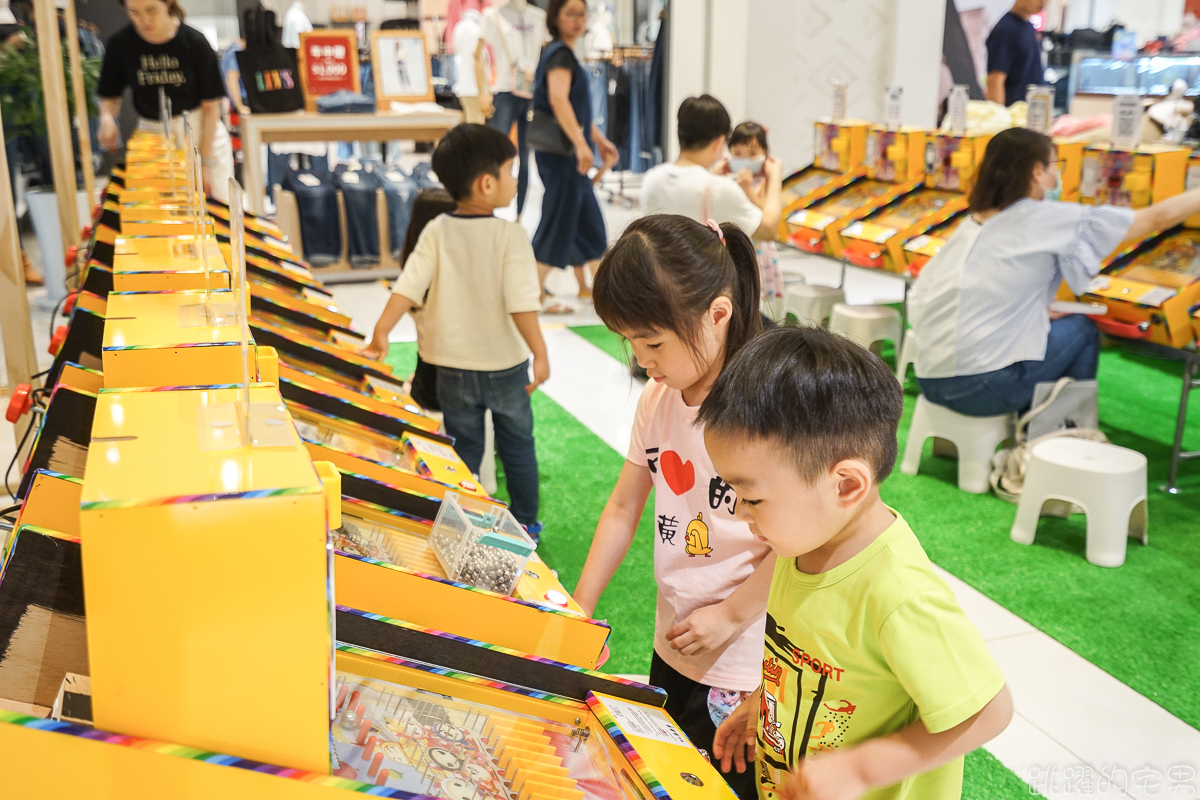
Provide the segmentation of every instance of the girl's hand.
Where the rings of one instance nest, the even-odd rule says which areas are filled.
[[[116,124],[113,118],[106,114],[101,114],[100,119],[97,137],[100,144],[103,149],[109,152],[115,151],[119,145],[119,132]]]
[[[671,647],[684,655],[696,655],[706,653],[716,649],[726,643],[736,632],[741,625],[728,614],[725,603],[717,603],[696,610],[685,619],[674,626],[667,632],[665,637]]]
[[[782,163],[778,158],[772,157],[767,157],[764,163],[763,171],[767,179],[772,180],[778,180],[782,179]]]
[[[752,694],[736,707],[715,732],[713,744],[713,757],[719,762],[722,772],[729,773],[735,766],[738,773],[744,773],[748,765],[753,766],[756,755],[756,731],[761,689]]]
[[[388,349],[387,341],[381,341],[374,337],[371,342],[359,351],[359,355],[376,361],[380,361],[386,356]]]
[[[752,173],[747,169],[741,169],[735,178],[735,181],[748,195],[752,193],[755,179]]]
[[[819,757],[804,759],[785,781],[779,793],[785,800],[857,800],[866,793],[867,787],[858,768],[855,751],[851,749],[836,752]]]
[[[586,175],[592,167],[594,163],[594,156],[591,146],[585,142],[576,145],[577,167],[577,171],[582,175]]]

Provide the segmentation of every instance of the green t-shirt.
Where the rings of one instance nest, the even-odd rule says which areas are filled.
[[[767,611],[762,699],[758,727],[758,772],[761,800],[774,800],[785,775],[804,755],[845,747],[893,733],[920,719],[933,734],[953,728],[979,712],[1002,688],[1006,681],[975,627],[967,619],[947,584],[935,574],[929,559],[906,522],[897,513],[895,522],[862,552],[828,572],[809,576],[797,570],[794,559],[779,559],[773,577]],[[962,759],[865,796],[871,800],[938,800],[961,797]]]

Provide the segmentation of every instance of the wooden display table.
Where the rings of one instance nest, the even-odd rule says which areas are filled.
[[[393,112],[332,114],[306,112],[282,114],[253,114],[242,117],[240,125],[244,163],[244,184],[250,212],[264,214],[265,183],[260,145],[283,142],[366,141],[409,140],[435,142],[462,120],[461,113],[447,110],[442,112],[397,114]]]

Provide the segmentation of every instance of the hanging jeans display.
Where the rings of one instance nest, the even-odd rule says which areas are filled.
[[[384,189],[387,202],[391,256],[399,260],[416,198],[422,188],[414,178],[405,174],[397,165],[378,169],[375,174],[380,186]]]
[[[352,268],[365,268],[378,265],[380,260],[380,235],[377,213],[377,191],[380,187],[373,165],[369,164],[354,170],[345,165],[339,166],[335,173],[336,186],[342,193],[345,207],[349,262]]]
[[[335,185],[327,168],[315,164],[312,169],[290,169],[285,173],[281,182],[282,188],[295,194],[298,208],[304,255],[312,266],[325,266],[339,261],[341,252],[341,239]]]
[[[656,130],[660,114],[655,107],[658,95],[654,89],[650,60],[644,57],[626,57],[619,66],[607,61],[592,63],[585,67],[592,99],[593,113],[601,130],[618,147],[619,157],[617,169],[642,174],[662,160],[661,148],[655,144]]]

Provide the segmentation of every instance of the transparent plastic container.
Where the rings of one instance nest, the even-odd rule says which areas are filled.
[[[403,566],[405,561],[396,542],[390,532],[382,527],[362,521],[343,517],[341,527],[332,531],[333,546],[335,550],[355,556],[372,559],[396,566]]]
[[[427,540],[450,580],[507,595],[512,594],[529,558],[535,550],[534,542],[506,508],[480,499],[447,492]]]

